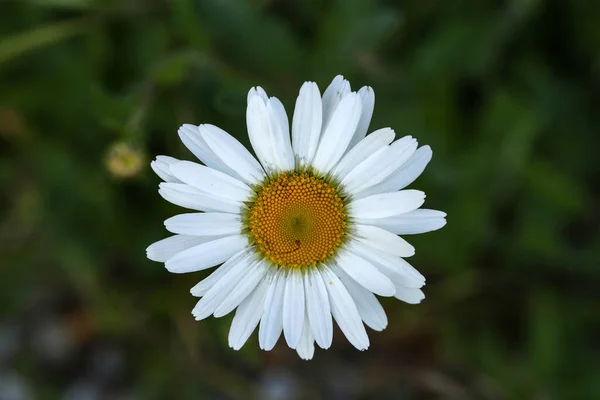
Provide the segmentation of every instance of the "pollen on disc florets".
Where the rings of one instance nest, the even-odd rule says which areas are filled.
[[[247,231],[260,253],[275,264],[285,267],[300,268],[314,266],[332,256],[343,242],[347,227],[347,218],[344,201],[336,187],[325,179],[308,172],[303,171],[283,173],[266,181],[257,191],[256,197],[248,205],[244,220]]]

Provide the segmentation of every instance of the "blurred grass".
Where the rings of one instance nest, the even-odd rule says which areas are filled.
[[[0,1],[0,256],[0,350],[3,332],[19,331],[9,357],[0,352],[0,388],[14,375],[34,398],[78,398],[82,386],[104,398],[248,398],[274,398],[273,387],[288,389],[289,398],[382,398],[599,399],[600,267],[600,164],[596,158],[600,143],[600,2],[525,0],[468,2],[319,1],[81,0]],[[201,276],[170,276],[161,265],[145,260],[145,246],[167,235],[160,221],[180,211],[156,195],[157,180],[147,165],[130,179],[116,178],[106,167],[112,147],[122,142],[146,159],[162,153],[192,160],[175,133],[180,123],[214,123],[248,144],[245,127],[245,98],[250,85],[260,85],[281,99],[290,113],[299,87],[304,80],[317,81],[322,89],[340,72],[356,87],[371,84],[377,95],[372,129],[387,126],[433,147],[435,157],[424,175],[412,186],[427,191],[427,207],[447,211],[449,224],[439,232],[408,238],[418,250],[411,262],[428,277],[425,302],[417,307],[383,299],[391,323],[383,333],[373,333],[370,351],[354,352],[337,331],[332,351],[317,351],[314,362],[304,363],[282,344],[270,353],[259,352],[254,337],[239,354],[228,349],[226,336],[231,316],[195,323],[188,314],[194,304],[188,290]],[[114,348],[121,365],[99,374],[97,357]],[[58,355],[38,344],[47,343]]]

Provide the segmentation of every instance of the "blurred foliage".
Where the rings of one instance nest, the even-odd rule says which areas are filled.
[[[141,398],[311,398],[600,399],[600,207],[600,134],[600,2],[577,0],[392,1],[176,0],[1,0],[0,11],[0,398]],[[281,342],[270,354],[258,350],[255,337],[238,353],[227,348],[227,330],[232,316],[195,323],[189,314],[194,302],[188,291],[203,275],[177,276],[145,258],[145,246],[167,235],[160,221],[181,211],[156,195],[157,179],[148,167],[148,158],[162,153],[192,160],[175,133],[180,123],[217,124],[247,144],[244,107],[248,88],[258,84],[281,99],[290,112],[302,81],[315,80],[322,89],[340,72],[357,88],[368,84],[376,90],[376,106],[372,128],[393,127],[399,135],[410,134],[434,149],[433,163],[413,186],[427,191],[427,207],[447,211],[449,224],[439,232],[408,238],[418,250],[411,262],[428,277],[427,298],[419,307],[382,299],[391,321],[385,332],[371,334],[371,350],[361,353],[353,350],[338,330],[331,351],[317,351],[313,362],[303,362]],[[127,174],[111,174],[111,156]]]

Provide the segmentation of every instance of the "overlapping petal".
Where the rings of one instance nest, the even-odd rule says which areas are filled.
[[[193,296],[200,297],[191,314],[199,321],[210,316],[221,317],[235,311],[228,338],[231,349],[239,350],[257,327],[260,349],[272,350],[282,333],[288,346],[295,349],[302,360],[314,357],[315,343],[324,350],[332,345],[334,319],[350,343],[361,351],[369,348],[369,340],[364,324],[375,330],[384,330],[388,324],[387,315],[375,295],[393,297],[409,304],[419,304],[424,298],[425,278],[403,258],[414,255],[414,247],[398,235],[423,233],[439,229],[446,224],[446,214],[440,211],[421,209],[426,195],[418,190],[402,190],[418,177],[431,159],[431,150],[428,145],[417,149],[417,142],[410,135],[393,142],[395,134],[391,128],[379,129],[368,135],[375,99],[374,90],[368,86],[352,93],[349,82],[340,75],[335,77],[322,96],[315,82],[305,82],[298,93],[291,125],[282,103],[257,86],[248,92],[247,125],[249,138],[258,160],[232,135],[213,125],[182,125],[178,132],[183,143],[205,165],[160,155],[150,165],[163,182],[159,184],[159,194],[172,203],[198,212],[177,215],[166,220],[164,225],[174,235],[150,245],[146,250],[148,259],[164,263],[168,271],[176,273],[196,272],[217,266],[215,270],[190,290]],[[260,250],[247,225],[247,213],[264,183],[282,174],[294,174],[300,171],[319,177],[329,183],[342,200],[348,219],[344,238],[338,247],[319,262],[297,268],[273,260]]]

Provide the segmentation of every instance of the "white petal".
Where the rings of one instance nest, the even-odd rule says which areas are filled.
[[[196,320],[201,320],[213,314],[218,307],[231,295],[237,284],[245,278],[250,271],[252,266],[256,261],[253,254],[249,254],[242,258],[220,279],[216,282],[198,302],[192,311],[192,313]]]
[[[159,183],[159,194],[166,200],[176,205],[190,209],[207,212],[214,211],[219,211],[229,213],[239,213],[242,206],[242,202],[228,199],[220,198],[212,194],[200,191],[186,184],[180,183],[169,183]]]
[[[207,144],[200,134],[198,126],[188,124],[184,124],[179,128],[178,133],[181,140],[185,145],[199,160],[203,162],[206,166],[225,173],[229,173],[230,169],[220,160],[208,146]]]
[[[356,241],[349,244],[349,249],[353,252],[370,261],[396,285],[400,285],[413,288],[419,288],[425,285],[425,278],[418,271],[402,258],[390,255]]]
[[[306,303],[306,309],[310,325],[309,326],[312,330],[311,338],[313,336],[321,348],[326,349],[331,346],[333,331],[333,326],[327,289],[319,272],[318,268],[309,268],[304,275],[304,283]]]
[[[322,103],[320,93],[317,85],[313,82],[305,82],[301,88],[296,102],[292,124],[292,139],[293,149],[298,161],[300,167],[305,167],[311,163],[316,152],[320,137],[322,122]]]
[[[418,208],[424,203],[425,197],[425,193],[417,190],[404,190],[398,192],[378,194],[352,201],[350,207],[350,212],[353,218],[360,219],[369,219],[384,218],[409,212]]]
[[[370,87],[366,86],[361,88],[358,92],[361,99],[362,106],[362,110],[360,119],[357,127],[353,137],[350,143],[349,148],[351,148],[363,139],[367,133],[374,109],[375,97],[373,89]]]
[[[289,123],[288,117],[284,107],[280,100],[275,97],[271,97],[267,103],[267,107],[271,121],[271,125],[272,129],[274,150],[278,160],[279,167],[283,170],[293,170],[295,167],[295,159],[291,143]]]
[[[262,181],[265,177],[263,169],[257,161],[246,148],[235,138],[223,130],[213,125],[207,124],[199,125],[199,130],[202,137],[210,149],[232,170],[245,182],[250,185],[256,184]]]
[[[191,288],[190,292],[193,296],[197,297],[201,297],[205,295],[208,291],[217,282],[228,272],[235,266],[244,258],[248,256],[248,250],[244,249],[237,253],[227,260],[227,261],[217,268],[208,276],[193,287]]]
[[[273,160],[273,156],[270,152],[270,139],[271,133],[270,122],[265,102],[262,97],[257,95],[252,96],[248,95],[248,103],[246,115],[246,119],[249,139],[258,159],[267,173],[272,173],[276,171],[276,166]]]
[[[302,273],[295,269],[290,271],[286,277],[285,291],[283,305],[283,326],[284,336],[289,347],[296,348],[301,337],[304,323],[305,305],[305,300]]]
[[[403,287],[401,286],[397,286],[396,293],[394,297],[405,302],[409,304],[419,304],[425,297],[425,296],[421,289]]]
[[[417,141],[411,137],[407,136],[395,142],[390,146],[386,148],[374,153],[350,171],[342,181],[348,192],[353,194],[358,193],[374,185],[383,181],[387,178],[404,163],[408,160],[415,151],[417,147]]]
[[[261,349],[268,351],[272,350],[279,338],[283,328],[282,322],[283,314],[283,302],[286,278],[286,272],[281,269],[274,273],[268,291],[264,307],[264,313],[260,322],[259,333],[259,345]]]
[[[386,313],[374,294],[357,283],[338,267],[337,267],[335,271],[346,288],[354,301],[358,310],[360,316],[365,324],[374,330],[381,331],[387,327],[388,322]]]
[[[349,150],[335,167],[332,173],[337,178],[343,178],[354,168],[378,150],[387,146],[393,141],[395,134],[393,130],[389,128],[383,128],[371,133],[362,140],[355,146]]]
[[[345,190],[345,192],[354,196],[366,183],[370,182],[369,178],[370,176],[380,181],[384,178],[379,176],[380,170],[385,169],[386,165],[384,160],[389,160],[391,155],[391,149],[389,146],[385,146],[378,149],[367,157],[365,160],[356,165],[342,178],[341,183]]]
[[[165,266],[168,271],[175,273],[183,273],[199,271],[209,268],[222,263],[238,252],[244,249],[249,244],[245,235],[234,235],[203,243],[180,252],[166,261]]]
[[[261,96],[253,96],[249,100],[246,117],[248,130],[250,141],[261,163],[267,172],[272,173],[294,169],[294,158],[289,135],[289,124],[282,104],[275,98],[268,99],[265,103]]]
[[[377,219],[360,219],[355,222],[367,225],[373,225],[387,230],[396,234],[419,234],[437,230],[446,225],[446,213],[436,210],[422,209],[418,209],[413,211],[395,216]]]
[[[159,262],[164,262],[179,252],[194,246],[215,239],[211,237],[203,237],[183,235],[175,235],[156,242],[151,245],[146,249],[147,257],[151,260]]]
[[[322,103],[323,108],[322,117],[322,130],[325,130],[334,112],[344,96],[351,92],[350,83],[340,75],[337,75],[333,80],[329,86],[328,86],[323,94]]]
[[[313,333],[311,330],[308,319],[309,318],[305,317],[303,330],[301,338],[296,350],[301,359],[305,360],[309,360],[313,358],[314,354],[314,342]]]
[[[268,97],[265,91],[262,87],[257,86],[250,89],[247,98],[247,102],[249,103],[252,97],[257,96],[263,100],[265,103],[268,99]]]
[[[393,192],[404,188],[409,185],[420,176],[431,159],[432,157],[432,152],[430,146],[423,146],[417,150],[408,161],[407,161],[384,181],[356,195],[355,197],[359,198],[387,192]]]
[[[235,350],[239,350],[246,342],[256,327],[263,313],[263,309],[265,297],[268,287],[267,279],[263,279],[254,290],[238,307],[232,322],[228,338],[229,346]]]
[[[400,257],[409,257],[414,255],[415,251],[414,247],[400,237],[386,230],[374,226],[357,224],[354,226],[355,230],[356,239],[366,245],[393,255]]]
[[[250,267],[248,272],[243,280],[238,283],[231,293],[217,308],[214,313],[214,316],[218,318],[226,315],[238,306],[256,287],[261,281],[270,268],[265,261],[261,260],[256,262]]]
[[[345,96],[335,110],[330,121],[320,139],[319,145],[312,164],[314,168],[322,173],[328,173],[340,159],[345,152],[354,133],[360,117],[361,107],[361,102],[359,97],[356,93],[352,92]]]
[[[331,312],[338,325],[351,344],[360,350],[366,350],[369,346],[369,339],[362,322],[355,303],[345,287],[339,279],[336,274],[332,272],[330,268],[322,266],[321,273],[327,288],[330,300]]]
[[[208,236],[231,235],[240,234],[242,230],[241,217],[235,214],[225,213],[210,212],[208,213],[192,213],[182,214],[169,218],[164,222],[166,229],[173,233],[200,236]]]
[[[150,163],[151,167],[156,174],[162,179],[166,182],[181,182],[171,174],[169,170],[169,166],[174,163],[180,161],[177,159],[172,157],[166,156],[157,156],[155,160]]]
[[[370,262],[351,252],[347,251],[342,251],[338,256],[335,263],[346,273],[359,284],[377,295],[388,297],[393,296],[395,292],[395,287],[391,280],[383,274],[374,266]]]
[[[188,161],[181,161],[170,166],[170,170],[173,175],[185,183],[205,193],[213,194],[219,197],[232,200],[242,202],[250,198],[252,191],[249,186],[231,176],[208,167]]]

